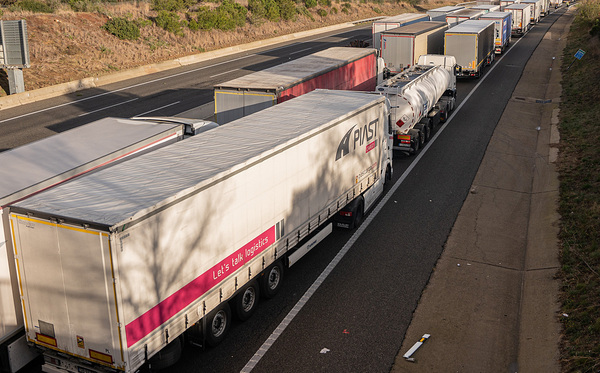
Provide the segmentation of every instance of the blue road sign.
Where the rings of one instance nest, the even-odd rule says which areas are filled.
[[[576,52],[575,56],[578,60],[582,60],[581,59],[584,55],[586,52],[581,49],[580,49]]]

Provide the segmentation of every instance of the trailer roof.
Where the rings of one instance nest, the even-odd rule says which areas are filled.
[[[428,10],[427,13],[428,14],[434,13],[451,12],[461,9],[466,8],[463,6],[444,6],[437,8]]]
[[[379,24],[380,23],[395,23],[415,20],[420,18],[429,17],[427,14],[421,13],[405,13],[401,14],[387,17],[374,21],[373,23]]]
[[[423,33],[429,31],[445,27],[447,28],[447,22],[431,21],[424,21],[418,23],[402,26],[386,31],[382,31],[382,34],[406,34],[415,35]]]
[[[505,18],[511,16],[512,13],[508,12],[497,11],[493,12],[490,12],[483,15],[479,18],[494,19],[500,19]]]
[[[450,13],[445,16],[448,17],[452,17],[459,16],[457,17],[466,16],[471,16],[479,14],[483,14],[482,10],[473,9],[469,8],[464,8],[466,9],[461,9]]]
[[[528,8],[531,6],[528,4],[523,4],[519,3],[517,4],[513,4],[509,5],[504,8],[505,10],[508,9],[523,9]]]
[[[447,30],[445,34],[456,34],[460,33],[469,34],[479,33],[486,29],[490,24],[494,25],[494,22],[490,20],[467,20]]]
[[[215,89],[229,88],[236,89],[278,90],[282,90],[300,83],[320,74],[333,70],[371,54],[375,54],[377,50],[369,48],[339,47],[334,47],[282,64],[215,85]]]
[[[499,5],[487,4],[480,4],[472,7],[469,9],[476,9],[483,10],[494,9],[498,9],[499,7]]]
[[[133,120],[109,117],[10,150],[0,153],[0,206],[7,204],[79,174],[110,160],[108,156],[116,157],[121,156],[128,151],[132,151],[131,147],[137,144],[141,145],[145,140],[164,133],[166,136],[181,128],[181,124],[139,120]]]
[[[74,219],[106,226],[116,226],[143,217],[157,208],[166,207],[184,197],[208,187],[219,180],[251,166],[255,163],[313,135],[329,125],[386,99],[382,96],[372,93],[345,91],[317,90],[242,118],[204,133],[139,156],[94,173],[87,174],[15,204],[17,207],[68,219]]]

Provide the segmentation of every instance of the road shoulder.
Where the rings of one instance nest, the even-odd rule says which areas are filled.
[[[559,267],[557,241],[559,217],[557,210],[559,182],[555,167],[557,134],[557,113],[560,100],[560,64],[574,9],[569,9],[567,13],[559,18],[545,35],[527,64],[523,74],[496,128],[478,172],[428,284],[422,295],[391,372],[442,371],[479,372],[483,371],[560,372],[559,353],[560,332],[558,295],[559,283],[554,277]],[[413,356],[416,361],[410,362],[402,357],[425,334],[431,334],[430,338]]]

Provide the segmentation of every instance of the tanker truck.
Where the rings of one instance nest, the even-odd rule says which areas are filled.
[[[424,55],[419,57],[418,64],[387,80],[377,87],[378,92],[388,97],[391,107],[391,122],[395,124],[393,130],[393,149],[411,154],[415,154],[429,139],[436,125],[446,120],[451,112],[455,107],[456,97],[456,61],[453,56],[441,55]]]

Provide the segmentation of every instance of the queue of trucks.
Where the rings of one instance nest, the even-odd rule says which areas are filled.
[[[395,18],[373,27],[373,40],[379,39],[379,49],[337,47],[214,86],[216,123],[178,118],[109,118],[0,154],[1,163],[15,165],[0,177],[0,280],[1,372],[14,372],[42,352],[45,372],[135,372],[143,366],[159,369],[173,364],[181,354],[184,339],[205,346],[214,346],[224,339],[234,317],[243,321],[253,314],[260,297],[273,297],[278,291],[286,271],[337,227],[357,227],[392,177],[393,150],[415,155],[430,138],[436,125],[447,120],[456,105],[456,77],[475,76],[509,45],[515,12],[491,11],[448,28],[446,8],[427,15],[403,16],[405,24],[387,30]]]

